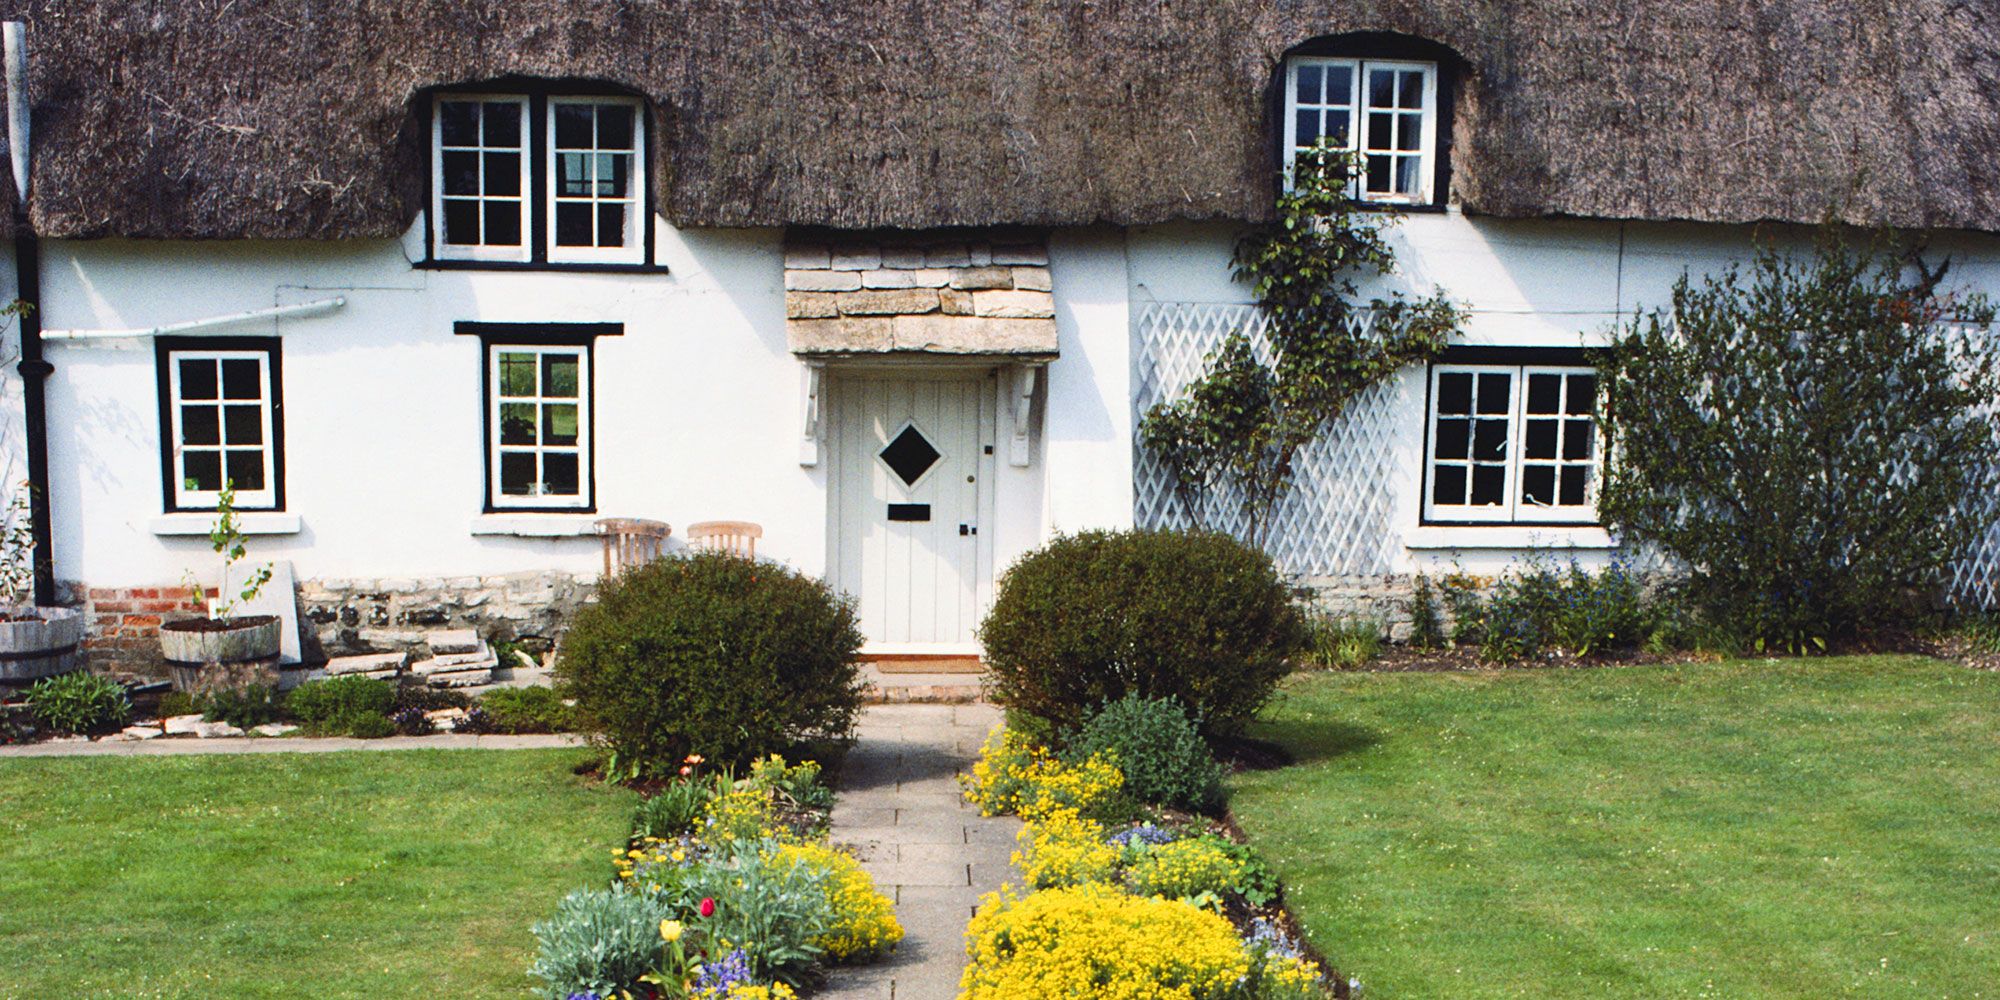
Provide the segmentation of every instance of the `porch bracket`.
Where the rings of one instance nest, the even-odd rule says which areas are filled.
[[[1024,468],[1029,466],[1031,457],[1030,436],[1033,398],[1042,364],[1017,364],[1012,369],[1012,381],[1009,393],[1012,425],[1009,448],[1009,464],[1014,467]]]
[[[802,467],[814,467],[820,462],[820,442],[823,411],[824,365],[816,362],[806,361],[802,375],[802,429],[799,462]]]

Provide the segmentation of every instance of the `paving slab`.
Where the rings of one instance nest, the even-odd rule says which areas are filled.
[[[958,794],[955,776],[968,768],[999,713],[988,706],[892,704],[864,708],[858,743],[848,758],[832,819],[831,840],[854,845],[880,889],[892,897],[907,937],[887,960],[872,966],[837,970],[819,997],[828,1000],[949,1000],[956,995],[965,960],[963,934],[981,896],[1017,878],[1008,860],[1020,821],[1010,817],[982,818]]]

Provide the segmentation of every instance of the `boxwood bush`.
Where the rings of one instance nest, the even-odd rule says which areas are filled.
[[[712,553],[662,558],[604,584],[597,603],[579,612],[561,648],[556,670],[574,697],[580,723],[600,735],[622,768],[634,765],[641,774],[671,774],[691,752],[717,762],[740,764],[802,743],[848,737],[861,702],[856,655],[862,640],[852,606],[819,581],[780,566]]]
[[[1131,694],[1177,700],[1211,734],[1237,731],[1270,696],[1304,639],[1303,617],[1268,556],[1222,534],[1155,531],[1093,532],[1059,537],[1010,568],[981,630],[992,696],[1009,710],[1041,719],[1060,729],[1075,728],[1097,707]]]
[[[1222,770],[1181,705],[1171,699],[1152,699],[1133,693],[1106,705],[1086,722],[1065,746],[1064,759],[1079,763],[1101,753],[1109,753],[1123,775],[1125,792],[1140,802],[1202,812],[1220,805]]]

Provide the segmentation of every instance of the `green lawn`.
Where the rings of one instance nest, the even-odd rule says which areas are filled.
[[[570,773],[579,751],[402,751],[316,754],[0,760],[0,998],[523,997],[532,984],[523,971],[534,947],[529,929],[567,890],[608,876],[608,850],[623,841],[634,799],[627,793],[592,786]]]
[[[1918,657],[1871,658],[1467,674],[1326,674],[1296,678],[1257,734],[1283,742],[1299,759],[1293,767],[1239,777],[1233,802],[1243,828],[1277,867],[1313,941],[1374,1000],[1397,998],[1953,998],[2000,997],[2000,676]]]

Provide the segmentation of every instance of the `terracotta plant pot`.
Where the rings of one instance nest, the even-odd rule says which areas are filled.
[[[0,683],[21,684],[81,669],[85,663],[81,645],[84,635],[84,620],[81,610],[72,608],[0,605],[0,647]]]
[[[171,671],[176,690],[204,691],[222,687],[240,688],[251,683],[277,684],[280,680],[277,669],[281,638],[279,618],[271,614],[220,619],[193,619],[163,623],[159,633],[162,653]]]

